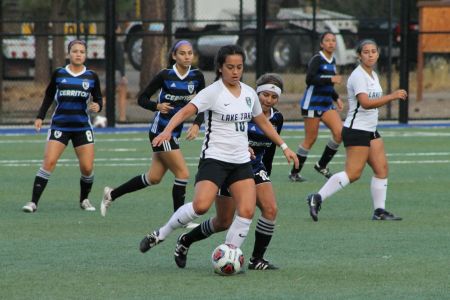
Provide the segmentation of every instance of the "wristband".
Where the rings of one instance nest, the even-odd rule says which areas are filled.
[[[282,143],[280,146],[280,147],[283,151],[287,149],[288,147],[286,143]]]

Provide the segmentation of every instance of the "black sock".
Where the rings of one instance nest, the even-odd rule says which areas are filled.
[[[85,199],[87,199],[92,187],[94,178],[94,175],[90,175],[88,176],[82,175],[80,178],[80,203]]]
[[[111,199],[114,200],[119,197],[125,194],[133,192],[144,188],[150,185],[147,179],[146,173],[135,177],[131,179],[127,182],[114,189],[111,193]]]
[[[252,258],[263,258],[263,257],[270,242],[275,229],[275,222],[267,219],[261,216],[258,220],[255,231],[255,240],[254,247],[252,255]]]
[[[184,246],[188,247],[193,243],[207,238],[214,233],[215,233],[215,231],[212,224],[212,219],[207,219],[209,220],[204,221],[198,226],[193,229],[184,236],[181,242]]]
[[[327,145],[324,150],[322,155],[318,163],[321,168],[325,168],[332,159],[336,153],[337,151],[337,149],[333,149],[331,148]]]
[[[172,191],[173,203],[174,211],[175,211],[184,204],[185,199],[186,187],[188,180],[186,179],[181,179],[175,178]]]
[[[296,166],[293,166],[291,172],[292,174],[296,173],[296,174],[300,173],[301,169],[302,169],[305,162],[307,158],[307,156],[301,156],[297,154],[297,157],[299,161],[299,167],[297,168],[294,167]]]
[[[49,176],[50,178],[51,173],[44,170],[44,169],[40,168],[36,176],[34,181],[32,193],[32,197],[31,201],[37,205],[40,198],[48,182]]]

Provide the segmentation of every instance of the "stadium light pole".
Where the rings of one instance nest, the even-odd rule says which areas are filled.
[[[116,88],[115,79],[115,73],[116,65],[115,58],[115,41],[116,37],[115,30],[115,0],[106,0],[105,7],[105,62],[106,84],[106,111],[107,123],[108,127],[114,127],[116,122],[115,117],[115,92]]]
[[[409,87],[409,67],[408,56],[409,24],[410,20],[409,7],[409,0],[401,0],[401,19],[400,23],[401,25],[401,34],[400,57],[400,88],[408,91]],[[399,122],[406,124],[408,123],[408,107],[409,97],[405,100],[399,101]]]

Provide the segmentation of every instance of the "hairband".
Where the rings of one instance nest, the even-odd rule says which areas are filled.
[[[256,91],[258,93],[264,91],[268,91],[273,92],[279,96],[281,95],[282,90],[277,86],[273,84],[262,84],[264,85],[257,86]]]
[[[183,40],[178,41],[174,46],[173,45],[172,52],[175,52],[180,46],[184,45],[188,45],[192,47],[192,45],[189,41]]]

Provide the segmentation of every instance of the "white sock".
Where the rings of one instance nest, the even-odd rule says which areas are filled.
[[[387,188],[388,182],[387,178],[383,179],[375,178],[377,177],[372,177],[371,184],[371,193],[373,202],[374,210],[378,208],[386,209],[385,208],[385,204],[387,192]]]
[[[323,201],[327,198],[334,194],[342,189],[350,183],[350,181],[345,171],[343,171],[333,175],[318,192],[321,196]]]
[[[192,202],[189,202],[178,208],[173,214],[169,220],[164,226],[159,229],[159,233],[158,238],[163,241],[172,231],[178,228],[185,226],[186,224],[199,217],[194,211]]]
[[[246,237],[248,233],[250,225],[251,225],[252,219],[248,219],[238,216],[236,216],[227,233],[225,243],[233,245],[239,248],[240,248]]]

